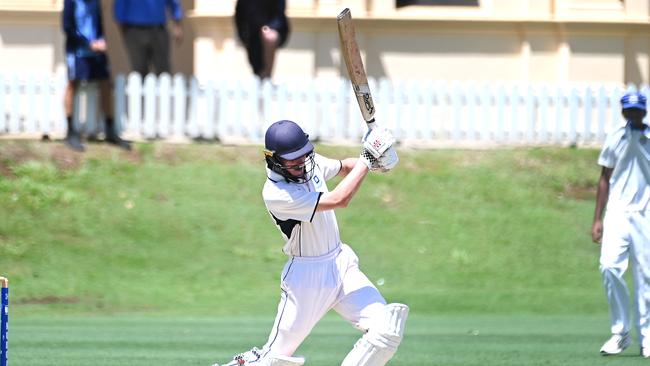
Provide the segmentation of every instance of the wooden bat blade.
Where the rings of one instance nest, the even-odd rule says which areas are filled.
[[[368,83],[367,77],[356,38],[355,28],[352,19],[350,10],[346,7],[337,17],[337,21],[341,52],[359,105],[363,118],[371,128],[374,123],[374,117],[375,109]]]
[[[346,8],[339,15],[337,19],[341,49],[344,60],[348,71],[349,77],[353,84],[358,84],[367,83],[367,78],[360,52],[356,39],[356,33],[354,25],[352,21],[350,9]]]

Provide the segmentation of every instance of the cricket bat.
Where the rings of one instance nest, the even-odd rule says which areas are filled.
[[[369,129],[373,129],[376,125],[374,117],[375,109],[364,66],[356,39],[355,29],[353,24],[350,10],[346,7],[337,17],[338,30],[339,36],[341,53],[345,62],[349,77],[362,115]]]

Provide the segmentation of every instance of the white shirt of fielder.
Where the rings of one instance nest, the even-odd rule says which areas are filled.
[[[608,211],[642,211],[650,209],[650,128],[646,124],[643,130],[634,130],[629,124],[620,127],[609,134],[603,146],[597,163],[604,167],[613,169],[610,180],[609,195],[607,206]]]

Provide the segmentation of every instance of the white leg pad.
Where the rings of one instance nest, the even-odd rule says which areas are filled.
[[[357,342],[353,348],[343,361],[341,366],[383,366],[392,358],[402,340],[409,309],[407,305],[394,303],[386,305],[382,314],[379,315],[377,319],[366,333]]]
[[[263,360],[262,365],[267,366],[302,366],[306,360],[302,357],[292,357],[276,355],[267,355]]]

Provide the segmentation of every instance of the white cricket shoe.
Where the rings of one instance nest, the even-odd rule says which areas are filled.
[[[650,358],[650,347],[641,347],[641,351],[640,353],[643,358]]]
[[[232,361],[222,365],[221,366],[243,366],[248,365],[253,362],[260,360],[262,351],[256,347],[254,347],[249,351],[238,354],[234,356]],[[211,366],[219,366],[221,365],[217,363]]]
[[[625,334],[621,335],[617,334],[613,334],[611,338],[604,343],[599,353],[604,356],[611,355],[615,355],[620,353],[630,346],[632,340],[629,334]]]

